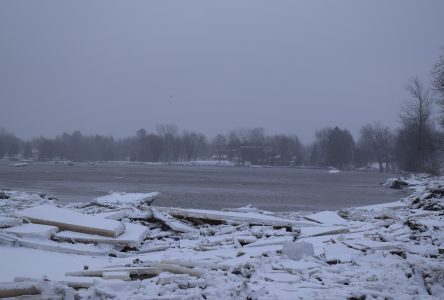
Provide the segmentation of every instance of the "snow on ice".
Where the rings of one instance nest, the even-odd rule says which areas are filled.
[[[39,295],[43,298],[60,299],[323,299],[444,299],[444,178],[422,176],[389,179],[387,186],[394,188],[409,188],[413,193],[407,198],[391,203],[344,209],[337,212],[327,211],[304,215],[296,213],[282,214],[263,211],[250,206],[222,211],[154,207],[150,206],[157,193],[133,194],[114,193],[87,204],[71,204],[57,208],[55,199],[42,194],[10,191],[1,191],[0,204],[0,297],[11,297],[25,295]],[[121,232],[114,231],[115,235],[97,234],[101,230],[114,230],[121,227]]]

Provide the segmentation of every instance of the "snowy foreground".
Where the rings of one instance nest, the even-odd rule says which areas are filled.
[[[151,204],[159,194],[114,194],[100,198],[88,204],[72,204],[58,208],[55,200],[46,195],[0,190],[0,297],[31,295],[38,299],[312,299],[444,299],[444,178],[411,177],[400,181],[392,180],[387,184],[411,189],[412,195],[394,203],[346,209],[337,212],[327,211],[306,215],[298,213],[270,213],[250,207],[220,211],[156,207]]]

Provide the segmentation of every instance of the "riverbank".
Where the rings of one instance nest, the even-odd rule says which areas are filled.
[[[0,237],[0,282],[14,282],[17,287],[33,287],[36,293],[58,297],[140,299],[278,299],[441,299],[444,294],[444,216],[444,178],[416,177],[403,179],[411,194],[400,201],[333,211],[324,211],[311,214],[294,212],[274,213],[255,208],[250,206],[222,211],[153,207],[147,195],[135,197],[119,194],[97,199],[91,203],[63,205],[61,209],[76,213],[82,213],[91,217],[122,222],[129,229],[133,224],[147,228],[140,243],[126,247],[109,237],[110,242],[97,241],[97,237],[88,237],[90,244],[80,243],[78,232],[71,233],[72,240],[61,241],[60,236],[66,236],[66,229],[47,235],[20,237],[4,229]],[[46,195],[6,191],[0,202],[0,215],[27,220],[26,208],[44,205],[56,206],[57,202]],[[0,291],[9,287],[5,284],[0,284]]]

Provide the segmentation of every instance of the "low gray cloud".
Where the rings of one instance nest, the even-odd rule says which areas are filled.
[[[444,43],[444,1],[430,1],[144,1],[0,1],[0,85],[1,125],[24,139],[40,135],[53,136],[64,131],[80,130],[84,133],[112,134],[116,136],[133,135],[141,126],[152,131],[158,123],[173,123],[184,129],[195,130],[210,135],[240,127],[264,127],[268,133],[295,133],[304,141],[310,141],[316,128],[336,125],[348,128],[354,133],[366,122],[379,121],[392,127],[397,126],[397,113],[400,102],[408,96],[403,88],[409,77],[418,76],[426,82],[430,81],[430,71]]]

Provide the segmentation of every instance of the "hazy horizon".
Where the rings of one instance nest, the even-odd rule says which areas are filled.
[[[127,2],[89,1],[62,2],[54,1],[0,1],[0,104],[3,112],[0,126],[24,139],[42,136],[53,137],[64,132],[79,130],[84,134],[112,135],[117,138],[134,135],[140,127],[154,132],[157,124],[176,124],[180,129],[201,132],[209,137],[235,129],[261,127],[268,133],[296,134],[304,144],[312,141],[316,130],[329,125],[349,129],[356,139],[360,126],[376,121],[395,129],[398,125],[397,113],[401,102],[409,96],[404,88],[410,77],[417,76],[429,86],[430,73],[444,43],[444,1],[438,1],[348,1],[320,2],[281,1],[272,5],[266,1],[228,1],[218,2],[198,1],[176,2],[164,1],[154,2],[132,1]]]

